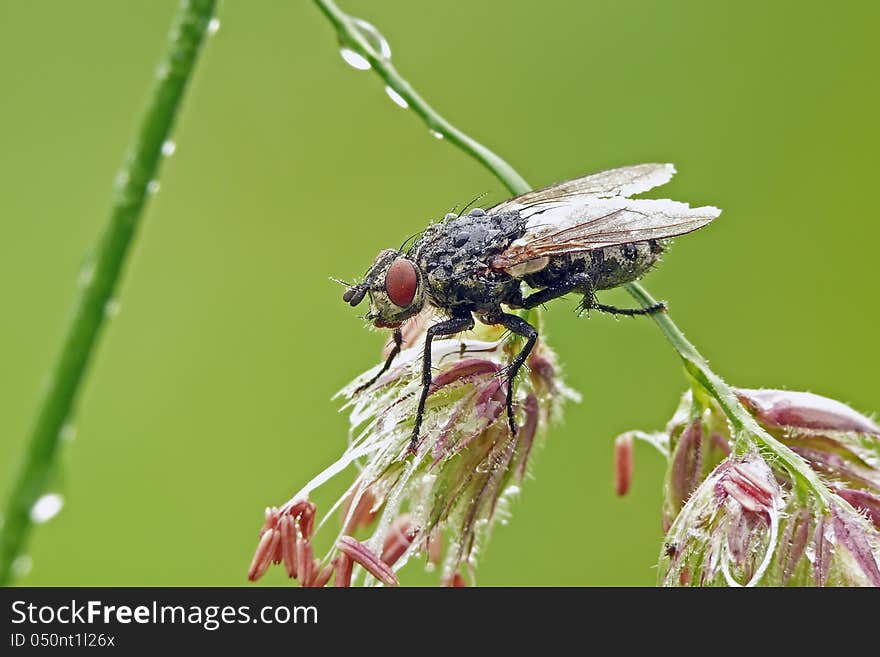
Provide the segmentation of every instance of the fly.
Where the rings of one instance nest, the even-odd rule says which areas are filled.
[[[598,302],[596,291],[611,289],[640,278],[658,262],[668,239],[703,228],[720,215],[720,210],[710,206],[690,208],[688,204],[665,199],[633,199],[629,197],[667,183],[676,171],[671,164],[643,164],[604,171],[522,194],[486,210],[475,208],[463,216],[450,214],[421,233],[407,250],[382,250],[361,282],[348,287],[342,298],[354,307],[369,295],[370,309],[367,317],[376,327],[392,329],[394,345],[380,372],[357,391],[370,387],[391,365],[403,346],[401,325],[428,305],[446,318],[427,329],[422,363],[421,390],[410,446],[412,453],[417,450],[425,405],[431,383],[431,340],[473,329],[476,320],[488,325],[500,325],[526,341],[507,367],[506,411],[511,432],[516,433],[512,395],[515,378],[538,339],[537,329],[509,309],[530,309],[569,293],[582,294],[581,309],[634,317],[664,311],[664,303],[637,309],[618,308]]]

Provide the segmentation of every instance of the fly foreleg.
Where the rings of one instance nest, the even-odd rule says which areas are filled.
[[[390,367],[397,356],[401,352],[403,338],[401,328],[396,328],[392,335],[394,345],[381,370],[367,382],[358,387],[354,392],[355,395],[371,387]]]
[[[432,358],[431,347],[433,339],[438,336],[451,335],[472,329],[474,325],[474,319],[469,311],[463,311],[458,315],[454,316],[450,319],[432,326],[427,329],[424,346],[422,369],[421,392],[415,419],[415,424],[409,447],[409,451],[414,454],[416,453],[425,406],[432,380]]]

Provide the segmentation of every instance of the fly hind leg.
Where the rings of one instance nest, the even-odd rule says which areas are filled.
[[[661,312],[665,312],[667,307],[665,302],[659,302],[647,307],[630,309],[631,308],[620,308],[598,303],[594,296],[591,300],[591,305],[584,304],[582,307],[587,310],[594,309],[613,315],[631,316],[652,315]],[[585,297],[585,303],[589,298]]]
[[[524,299],[517,305],[523,308],[529,309],[570,293],[574,291],[581,291],[584,296],[578,307],[579,313],[593,309],[610,314],[628,316],[649,315],[666,310],[666,304],[661,302],[648,307],[632,309],[622,308],[599,303],[595,296],[592,280],[587,274],[575,274],[564,280],[533,293]]]
[[[514,305],[524,309],[530,309],[543,304],[579,289],[584,290],[590,290],[589,294],[592,295],[592,284],[589,278],[581,274],[577,274],[572,276],[565,280],[544,288],[531,294]]]

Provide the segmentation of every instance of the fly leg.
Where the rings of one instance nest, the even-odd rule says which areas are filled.
[[[415,455],[417,449],[424,410],[432,379],[432,359],[431,346],[433,338],[438,336],[451,335],[472,329],[474,325],[474,319],[469,311],[461,311],[450,319],[432,326],[427,329],[424,346],[424,351],[422,365],[422,371],[421,392],[415,419],[415,424],[409,447],[409,451]]]
[[[632,316],[651,315],[660,312],[665,312],[667,309],[665,302],[659,302],[647,307],[631,309],[625,308],[620,308],[599,303],[594,296],[589,297],[585,296],[582,308],[586,310],[595,309],[613,315]]]
[[[584,296],[579,308],[580,312],[594,309],[614,315],[634,316],[655,314],[666,310],[666,304],[661,302],[645,308],[626,309],[599,303],[596,299],[591,278],[585,274],[581,273],[572,275],[567,279],[529,295],[518,304],[522,308],[532,308],[576,290],[582,291]]]
[[[355,395],[371,387],[390,367],[392,363],[401,350],[403,338],[401,328],[396,328],[392,335],[394,345],[381,370],[367,382],[358,387],[354,392]]]
[[[530,309],[548,302],[559,297],[564,296],[577,289],[584,289],[587,285],[591,296],[592,284],[589,278],[580,274],[576,274],[561,282],[542,289],[531,294],[517,303],[511,305],[525,309]]]
[[[516,435],[516,427],[513,410],[513,389],[515,378],[531,352],[538,338],[538,333],[537,329],[517,315],[499,312],[498,314],[488,316],[484,319],[490,324],[500,324],[510,331],[526,339],[526,344],[515,356],[507,368],[507,387],[506,404],[508,421],[512,435]]]
[[[649,315],[667,310],[665,303],[658,303],[646,308],[628,309],[620,308],[600,303],[596,299],[591,278],[587,274],[575,274],[556,284],[533,293],[515,305],[527,309],[537,306],[576,290],[583,291],[584,297],[579,307],[581,311],[593,309],[615,315],[635,316],[640,315]]]

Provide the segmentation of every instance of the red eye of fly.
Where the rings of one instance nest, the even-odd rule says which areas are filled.
[[[411,304],[415,295],[418,283],[418,278],[414,265],[406,259],[400,258],[393,262],[387,272],[385,280],[385,289],[390,299],[395,305],[405,308]]]

